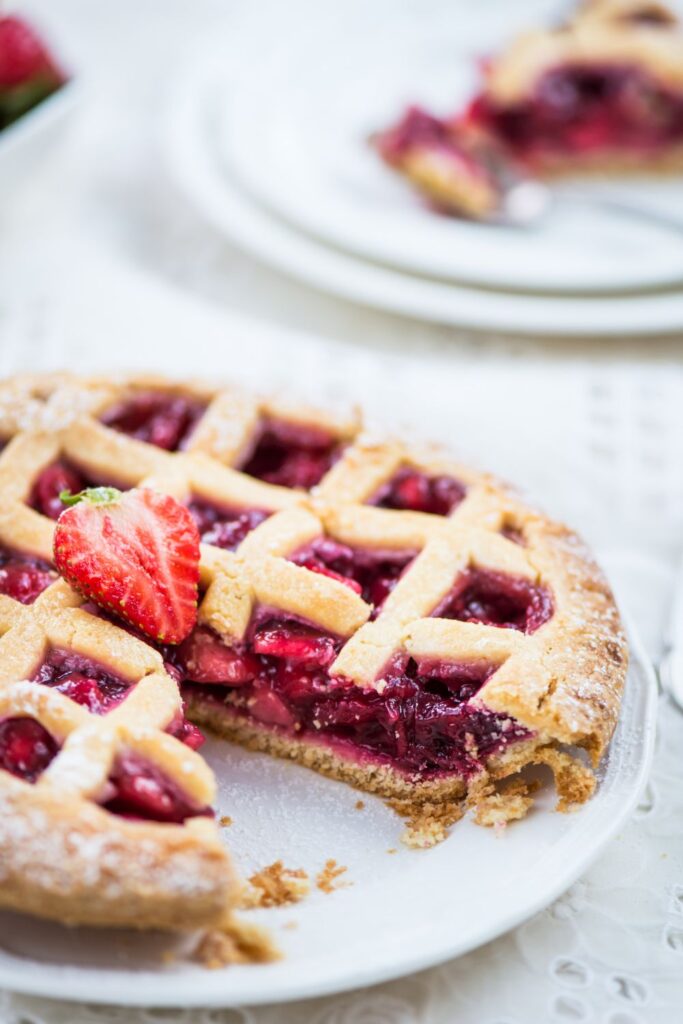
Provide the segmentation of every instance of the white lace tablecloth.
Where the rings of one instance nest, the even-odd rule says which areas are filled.
[[[74,369],[144,367],[233,377],[260,388],[284,386],[315,402],[360,401],[376,421],[416,434],[449,440],[464,455],[529,487],[554,513],[573,522],[601,552],[625,604],[629,606],[654,658],[659,651],[675,563],[683,553],[683,340],[574,345],[477,336],[385,316],[322,296],[266,270],[235,251],[197,219],[168,185],[154,140],[166,84],[189,48],[193,33],[232,17],[236,5],[215,0],[126,0],[97,6],[82,0],[40,0],[29,7],[58,29],[89,80],[89,99],[66,147],[37,172],[21,194],[0,201],[0,373],[67,365]],[[1,1024],[92,1024],[96,1022],[250,1024],[516,1024],[583,1021],[601,1024],[680,1024],[683,1010],[683,716],[662,700],[658,749],[652,779],[634,818],[584,877],[553,906],[506,936],[455,962],[370,990],[284,1007],[211,1011],[99,1009],[0,993]],[[276,321],[295,330],[289,336],[256,329],[224,314],[230,310]]]

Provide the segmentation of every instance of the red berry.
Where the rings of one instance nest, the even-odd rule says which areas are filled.
[[[54,562],[66,580],[84,595],[160,643],[177,644],[187,637],[196,623],[199,574],[199,536],[197,528],[188,510],[172,497],[146,488],[133,489],[123,494],[113,488],[93,488],[69,500],[75,503],[60,515],[54,537]]]
[[[53,759],[58,749],[54,739],[38,721],[24,716],[0,721],[0,768],[5,770],[29,782],[34,782]]]
[[[201,811],[193,806],[176,785],[155,766],[147,763],[133,754],[125,754],[120,757],[110,780],[114,793],[105,805],[108,810],[125,816],[174,823],[181,823],[188,817]]]
[[[253,649],[257,654],[286,659],[291,662],[325,667],[333,661],[336,655],[336,646],[332,637],[315,633],[295,623],[268,623],[253,636]]]
[[[49,570],[23,564],[10,562],[0,568],[0,593],[4,594],[25,605],[32,604],[42,591],[54,581],[55,577]]]
[[[61,462],[55,462],[43,470],[36,480],[33,489],[31,504],[44,515],[56,520],[64,510],[65,506],[60,496],[64,492],[77,493],[84,487],[84,481],[76,471]]]
[[[241,654],[224,644],[217,635],[208,629],[199,627],[187,638],[178,650],[178,657],[184,669],[184,676],[195,682],[211,684],[215,683],[232,686],[239,686],[254,679],[259,670],[259,663],[251,654]]]
[[[63,75],[57,68],[45,45],[34,29],[18,17],[8,16],[0,19],[0,88],[9,88],[22,84],[38,77],[54,80],[56,85],[63,80]]]

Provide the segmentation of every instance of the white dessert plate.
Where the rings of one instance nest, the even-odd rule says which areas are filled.
[[[235,84],[226,63],[223,47],[203,46],[202,56],[180,80],[163,125],[164,154],[169,171],[179,188],[219,233],[271,266],[314,287],[361,304],[428,321],[478,329],[550,336],[619,337],[676,333],[683,329],[683,291],[648,294],[590,297],[535,295],[482,289],[406,274],[356,257],[318,241],[268,211],[238,185],[226,148],[219,152],[219,140],[225,101]]]
[[[279,48],[271,40],[285,30],[278,17],[261,20],[259,45],[271,55],[256,73],[241,73],[237,87],[222,91],[220,138],[241,186],[296,227],[346,251],[405,271],[467,283],[515,289],[572,292],[628,291],[683,282],[683,176],[669,181],[657,177],[635,182],[584,183],[581,189],[599,199],[602,194],[672,217],[679,212],[677,229],[612,211],[598,203],[570,200],[568,187],[557,186],[558,203],[534,228],[481,225],[439,215],[426,207],[408,185],[383,165],[368,143],[369,134],[394,122],[408,101],[417,101],[445,115],[463,107],[477,85],[477,58],[494,50],[521,26],[552,22],[557,3],[536,3],[531,11],[527,0],[496,4],[497,20],[492,25],[489,5],[459,0],[397,5],[390,0],[379,0],[370,16],[365,0],[349,0],[340,12],[299,0],[286,7],[287,18],[306,25],[305,30]]]
[[[516,925],[550,903],[576,880],[626,821],[646,780],[653,749],[656,691],[653,675],[639,646],[632,638],[632,659],[618,728],[601,770],[599,787],[593,799],[573,815],[554,814],[552,787],[546,786],[528,818],[499,835],[463,819],[444,843],[428,851],[412,851],[400,845],[401,821],[378,800],[364,795],[364,808],[356,808],[359,793],[300,767],[242,751],[218,740],[207,743],[207,756],[219,779],[218,813],[234,819],[225,834],[241,871],[247,873],[281,858],[288,867],[303,867],[313,876],[330,857],[346,868],[347,886],[327,895],[314,887],[310,896],[295,906],[251,912],[251,919],[269,927],[286,957],[280,962],[263,966],[232,967],[210,971],[181,959],[183,944],[168,937],[69,929],[5,912],[0,914],[0,988],[43,996],[130,1005],[177,1006],[226,1006],[281,1002],[356,988],[412,972],[471,950]],[[167,959],[172,949],[180,956],[174,962]]]

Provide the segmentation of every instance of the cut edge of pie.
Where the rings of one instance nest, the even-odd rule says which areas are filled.
[[[677,17],[664,5],[635,0],[594,0],[580,7],[571,21],[553,29],[530,31],[520,36],[486,64],[484,88],[472,102],[462,119],[462,124],[495,139],[520,166],[537,175],[678,172],[683,168],[683,31]]]
[[[401,804],[405,810],[478,802],[497,781],[539,762],[553,769],[562,810],[588,799],[594,787],[593,772],[615,728],[627,666],[627,648],[616,605],[602,574],[577,536],[526,505],[506,485],[454,462],[437,449],[419,450],[397,442],[377,443],[361,434],[359,419],[327,415],[194,382],[182,384],[161,378],[83,378],[64,374],[12,379],[0,388],[0,625],[0,904],[69,923],[183,930],[220,926],[239,901],[240,885],[210,812],[216,784],[183,714],[247,746],[290,759]],[[178,648],[155,647],[49,574],[55,511],[65,472],[78,482],[157,487],[193,508],[203,538],[199,626]]]

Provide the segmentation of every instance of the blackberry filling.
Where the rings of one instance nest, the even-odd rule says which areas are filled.
[[[124,753],[117,758],[108,782],[108,792],[102,806],[110,812],[127,818],[147,820],[172,824],[181,824],[190,817],[209,816],[213,813],[209,808],[199,807],[190,800],[173,781],[154,765],[133,753]]]
[[[0,546],[0,593],[10,597],[25,605],[32,604],[39,595],[57,578],[57,574],[52,568],[49,563],[37,557],[29,555]]]
[[[379,759],[406,773],[419,773],[423,778],[446,771],[468,776],[481,769],[482,760],[531,735],[525,728],[507,716],[494,713],[472,699],[498,666],[480,663],[417,662],[404,656],[393,660],[376,688],[362,688],[330,674],[330,667],[342,645],[340,640],[293,620],[269,618],[254,627],[246,644],[230,649],[206,626],[195,632],[172,657],[185,684],[184,691],[193,709],[212,709],[220,716],[221,707],[229,707],[233,714],[276,728],[294,737],[354,752],[363,759]]]
[[[291,561],[310,570],[330,577],[344,583],[363,597],[366,602],[373,605],[375,614],[415,556],[415,551],[374,551],[370,549],[352,548],[327,538],[321,538],[290,556]]]
[[[32,681],[55,689],[95,714],[105,714],[120,703],[125,698],[132,684],[95,661],[81,655],[58,649],[52,649],[32,677]]]
[[[168,451],[176,451],[185,447],[197,423],[206,409],[206,403],[184,396],[177,396],[151,391],[140,393],[110,408],[101,417],[102,423],[131,437],[154,445]]]
[[[269,483],[291,488],[309,489],[318,483],[341,453],[342,446],[330,432],[320,427],[293,423],[268,418],[264,423],[252,454],[241,468],[243,472]]]
[[[466,496],[466,488],[462,483],[450,477],[442,475],[430,477],[419,471],[407,467],[399,470],[368,504],[383,508],[417,511],[443,516],[450,514]]]
[[[48,766],[58,752],[58,745],[49,732],[37,721],[28,717],[13,717],[0,721],[0,768],[27,782],[34,783]]]
[[[271,513],[257,509],[233,510],[217,506],[202,499],[193,498],[187,506],[199,530],[202,541],[226,550],[234,550],[254,528],[267,519]]]
[[[460,575],[453,589],[432,613],[434,617],[459,620],[518,630],[528,634],[534,632],[550,618],[553,611],[552,598],[546,588],[531,583],[526,579],[488,570],[470,569]]]

